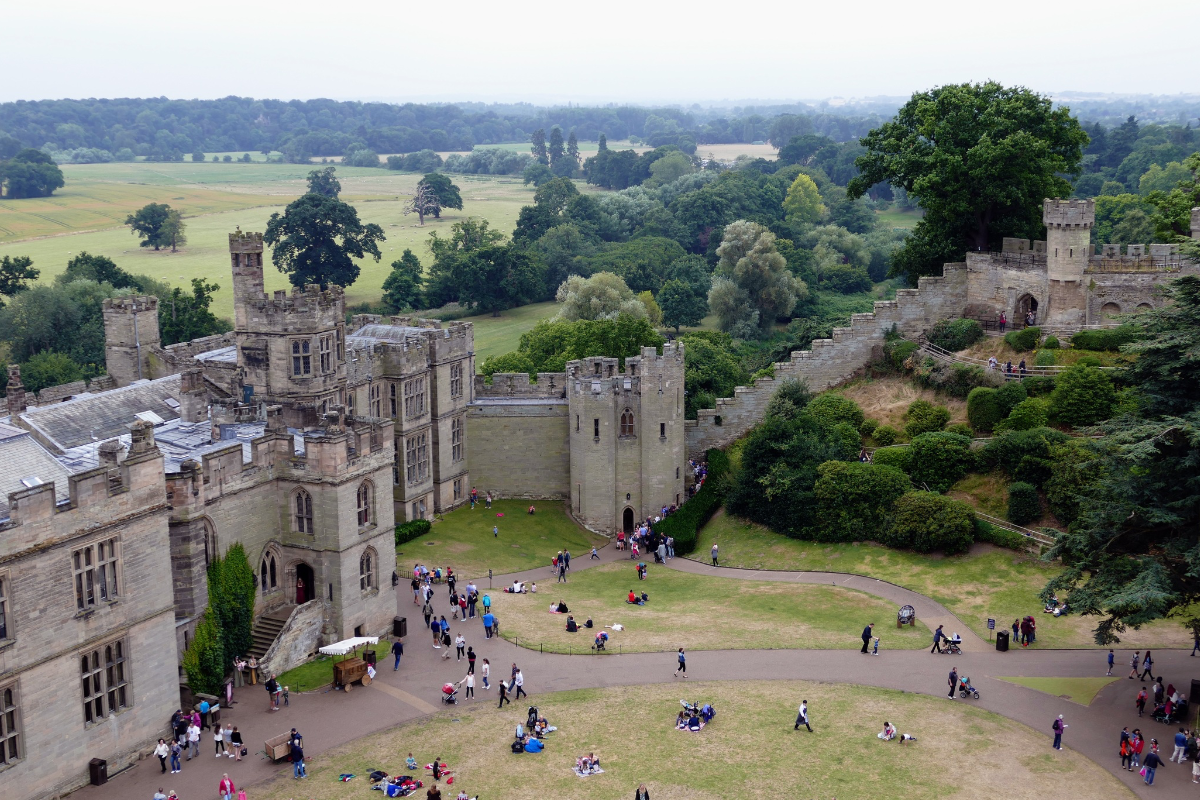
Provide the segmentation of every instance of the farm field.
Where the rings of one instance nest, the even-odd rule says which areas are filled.
[[[554,316],[561,305],[553,300],[524,306],[504,311],[498,318],[488,314],[463,318],[461,322],[473,322],[477,372],[488,357],[503,354],[517,349],[521,335],[535,326],[539,322]]]

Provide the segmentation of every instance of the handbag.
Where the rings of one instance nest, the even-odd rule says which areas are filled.
[[[1147,769],[1146,767],[1142,767],[1139,774],[1143,777],[1145,777],[1147,773]]]

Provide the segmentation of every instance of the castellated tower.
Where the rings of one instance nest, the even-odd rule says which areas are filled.
[[[1090,231],[1095,219],[1094,200],[1079,200],[1045,199],[1043,207],[1043,220],[1047,230],[1046,248],[1049,310],[1041,322],[1052,325],[1079,325],[1084,323],[1086,310],[1085,294],[1081,289],[1081,282],[1091,254]]]
[[[335,285],[323,291],[316,284],[293,288],[292,292],[276,291],[270,298],[264,293],[262,233],[238,232],[229,234],[235,296],[235,334],[239,367],[243,373],[243,402],[283,405],[287,424],[297,427],[315,426],[323,414],[344,402],[345,380],[345,305],[343,289]]]
[[[684,495],[686,452],[684,429],[684,360],[682,344],[667,344],[661,357],[654,348],[643,348],[641,356],[626,358],[624,373],[618,370],[618,359],[596,357],[568,363],[566,377],[569,414],[572,510],[589,527],[601,531],[629,530],[637,523],[660,512],[663,506],[679,505]]]
[[[158,298],[151,296],[125,296],[104,299],[102,310],[105,330],[107,370],[119,388],[138,380],[160,377],[152,374],[151,353],[161,347],[158,318]]]
[[[1191,209],[1190,224],[1191,238],[1200,240],[1200,207]]]

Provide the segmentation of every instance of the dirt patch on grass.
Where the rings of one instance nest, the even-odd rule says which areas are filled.
[[[919,387],[907,378],[895,376],[879,378],[865,378],[848,383],[836,390],[859,404],[867,418],[874,419],[881,425],[888,425],[903,433],[905,422],[904,416],[910,404],[918,399],[947,407],[951,414],[950,424],[967,422],[965,401],[939,394],[931,389]]]

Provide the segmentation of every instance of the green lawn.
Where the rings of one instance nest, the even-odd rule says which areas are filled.
[[[484,508],[482,500],[474,510],[464,507],[444,515],[434,524],[431,533],[397,547],[397,559],[402,576],[416,563],[451,568],[462,578],[486,578],[490,568],[496,576],[549,565],[552,557],[563,548],[570,550],[574,558],[587,558],[593,545],[601,548],[607,540],[580,527],[568,517],[560,501],[498,500],[489,511]],[[534,517],[526,513],[531,502],[537,507]],[[499,537],[493,537],[492,526],[499,527]]]
[[[562,599],[580,624],[589,617],[600,627],[621,623],[624,631],[611,631],[610,648],[615,652],[673,651],[682,646],[689,649],[847,649],[861,647],[860,635],[865,622],[885,622],[895,616],[895,605],[864,593],[840,587],[704,577],[651,565],[645,581],[637,581],[634,561],[622,561],[570,574],[567,584],[557,582],[548,566],[543,581],[539,581],[537,594],[514,595],[492,592],[493,610],[501,620],[500,635],[521,645],[556,652],[589,650],[596,631],[565,632],[566,615],[549,613],[549,604]],[[931,632],[922,624],[902,629],[880,623],[881,649],[914,649],[926,646]],[[647,593],[650,601],[642,607],[625,602],[630,590]]]
[[[336,658],[319,654],[316,658],[276,677],[281,686],[287,686],[292,692],[302,692],[314,690],[331,684],[333,679],[333,663],[342,659],[341,655]],[[353,654],[360,659],[365,650],[372,649],[376,652],[380,663],[385,662],[392,643],[382,637],[377,645],[364,645]]]
[[[695,552],[707,553],[714,542],[719,543],[722,565],[761,569],[829,571],[862,574],[895,583],[930,597],[943,604],[979,635],[987,639],[986,620],[996,618],[998,630],[1010,627],[1014,619],[1033,614],[1038,622],[1036,647],[1081,648],[1096,647],[1091,635],[1098,619],[1073,615],[1057,618],[1041,612],[1043,605],[1037,594],[1057,572],[1056,567],[1033,557],[984,545],[978,546],[968,555],[947,557],[899,551],[868,543],[824,544],[790,539],[721,512],[701,531]],[[1159,621],[1121,634],[1122,648],[1190,646],[1190,634],[1175,621]]]
[[[1042,677],[1000,677],[999,679],[1068,700],[1085,706],[1090,705],[1096,694],[1107,685],[1120,679],[1116,677],[1086,677],[1064,678]]]
[[[903,210],[893,206],[885,211],[876,212],[877,219],[883,224],[893,228],[912,229],[923,216],[923,212],[917,209],[911,210]]]
[[[540,321],[554,316],[560,307],[559,303],[551,301],[523,306],[505,311],[498,317],[489,314],[464,318],[460,321],[473,322],[477,370],[482,367],[484,361],[489,357],[503,354],[517,349],[520,337]]]
[[[337,800],[349,797],[374,798],[366,777],[373,769],[405,775],[404,759],[410,752],[422,767],[437,756],[453,770],[454,784],[442,787],[442,797],[452,799],[459,790],[491,800],[539,800],[546,797],[579,800],[626,800],[642,782],[654,799],[731,800],[749,798],[905,798],[909,800],[991,800],[998,796],[996,776],[1004,775],[1002,797],[1013,800],[1084,800],[1135,797],[1117,778],[1075,750],[1049,751],[1044,733],[964,703],[947,703],[935,697],[855,686],[794,681],[689,683],[686,693],[691,700],[712,703],[718,714],[699,734],[674,730],[682,689],[673,684],[537,693],[530,700],[558,731],[548,734],[541,754],[510,754],[513,726],[524,719],[525,704],[496,709],[495,694],[479,690],[480,697],[428,717],[362,738],[308,759],[303,798]],[[255,800],[288,800],[299,796],[290,770],[282,770],[277,780],[255,787]],[[572,772],[576,757],[594,752],[606,772],[581,779]],[[885,719],[918,738],[915,746],[875,738]],[[814,732],[793,732],[796,705],[807,698]],[[348,785],[337,781],[341,772],[358,775]]]

